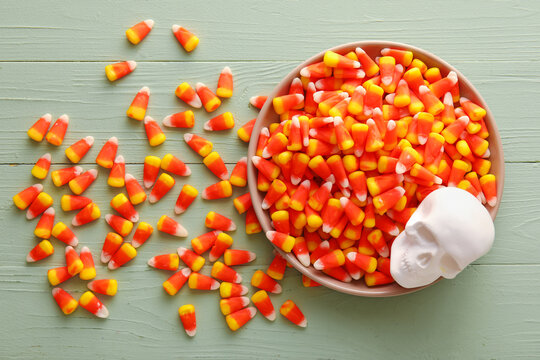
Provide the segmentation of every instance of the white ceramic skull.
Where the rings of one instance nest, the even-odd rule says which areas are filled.
[[[494,238],[494,224],[486,208],[470,193],[461,189],[453,187],[445,187],[432,192],[423,200],[416,211],[409,220],[403,232],[393,242],[391,252],[391,274],[398,284],[406,288],[413,288],[429,284],[442,276],[451,280],[470,263],[487,253],[491,248]]]

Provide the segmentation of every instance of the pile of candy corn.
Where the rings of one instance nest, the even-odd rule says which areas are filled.
[[[150,224],[141,220],[136,207],[147,200],[152,204],[160,201],[173,187],[177,176],[189,176],[192,170],[174,154],[167,154],[161,158],[152,155],[145,157],[142,183],[126,171],[125,156],[118,154],[119,142],[115,136],[105,142],[95,160],[98,168],[85,170],[78,165],[94,144],[94,137],[86,136],[65,149],[66,156],[74,166],[52,171],[51,178],[56,187],[68,186],[72,193],[63,195],[60,202],[63,212],[77,211],[70,225],[79,227],[101,218],[100,208],[93,200],[82,195],[97,178],[99,167],[109,170],[107,184],[114,188],[127,190],[112,197],[110,204],[117,214],[107,214],[103,217],[112,230],[105,236],[99,260],[111,270],[118,269],[137,257],[137,249],[149,239],[155,228]],[[205,219],[205,224],[211,231],[191,239],[191,248],[179,247],[176,253],[155,255],[147,261],[149,266],[174,272],[162,285],[169,295],[176,295],[186,282],[191,289],[206,290],[219,290],[222,299],[219,304],[229,329],[236,331],[256,315],[257,309],[270,321],[277,317],[268,293],[281,293],[281,286],[276,282],[282,279],[287,263],[278,253],[266,272],[257,269],[251,280],[252,286],[259,289],[251,298],[255,307],[249,307],[248,288],[240,284],[243,278],[231,267],[252,262],[257,256],[250,251],[232,248],[233,238],[225,232],[236,231],[236,224],[226,216],[210,210]],[[115,279],[96,279],[97,273],[92,253],[86,245],[77,251],[79,241],[70,227],[62,222],[55,222],[55,211],[52,197],[45,192],[42,184],[37,183],[13,196],[14,205],[26,212],[28,220],[40,217],[33,234],[43,240],[28,253],[27,262],[43,260],[54,253],[51,236],[65,244],[65,266],[48,270],[47,277],[53,287],[52,294],[62,312],[67,315],[73,313],[79,305],[96,316],[104,318],[109,317],[109,311],[95,293],[114,297],[119,287]],[[223,160],[210,141],[198,135],[186,133],[184,139],[187,145],[203,158],[203,163],[220,180],[202,191],[201,197],[206,200],[226,198],[232,196],[232,186],[245,187],[247,183],[247,158],[240,159],[230,174]],[[222,100],[233,96],[233,76],[230,68],[225,67],[219,77],[216,92],[199,82],[194,89],[187,83],[180,84],[173,93],[192,108],[204,108],[208,113],[220,108]],[[167,139],[158,122],[146,115],[151,91],[148,87],[141,87],[126,112],[129,118],[143,122],[150,146],[159,146]],[[62,114],[51,127],[52,116],[46,113],[28,131],[28,136],[37,143],[45,139],[52,145],[61,146],[68,128],[69,117]],[[255,234],[262,230],[253,209],[250,194],[247,193],[233,200],[238,213],[246,213],[246,233]],[[177,128],[194,128],[195,118],[192,110],[167,115],[162,122],[163,126]],[[186,211],[200,192],[192,185],[183,185],[174,207],[174,212],[179,215]],[[188,232],[179,222],[164,214],[157,223],[157,230],[178,237],[188,237]],[[105,74],[110,81],[115,81],[131,73],[137,65],[133,60],[105,66]],[[203,126],[206,131],[228,130],[234,127],[234,117],[229,111],[209,119]],[[288,299],[280,308],[280,313],[296,325],[306,327],[307,321],[295,303]],[[130,43],[137,44],[146,37],[155,24],[151,19],[137,24],[125,32]],[[65,290],[57,286],[78,275],[81,280],[90,281],[87,285],[89,289],[77,300]],[[193,336],[196,332],[195,308],[191,303],[180,307],[178,312],[187,334]],[[185,50],[190,52],[198,45],[199,39],[186,29],[174,24],[173,33]],[[31,172],[34,177],[44,180],[49,172],[53,157],[48,153],[39,158]],[[245,142],[249,141],[255,118],[238,130],[238,136]],[[199,273],[206,261],[201,254],[209,252],[209,261],[213,263],[210,277]],[[187,267],[180,269],[180,259]],[[130,242],[124,240],[133,232]],[[319,285],[303,281],[308,286]],[[148,195],[144,189],[151,189]],[[217,260],[223,256],[223,262]]]
[[[384,48],[374,60],[361,47],[345,54],[327,51],[322,61],[304,67],[291,83],[287,94],[271,99],[260,96],[253,97],[250,102],[259,109],[269,100],[281,120],[260,131],[256,154],[251,160],[258,171],[257,188],[265,194],[261,207],[268,211],[275,229],[266,234],[271,242],[285,252],[292,252],[303,266],[311,266],[340,281],[347,282],[363,278],[367,286],[383,285],[393,282],[390,270],[391,245],[419,204],[429,193],[443,186],[459,187],[469,192],[486,205],[493,206],[497,203],[496,180],[490,170],[489,132],[485,122],[486,110],[460,94],[458,76],[452,71],[443,75],[438,67],[429,68],[409,50]]]

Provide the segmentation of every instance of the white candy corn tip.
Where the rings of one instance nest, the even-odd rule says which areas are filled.
[[[105,217],[105,221],[109,224],[110,224],[110,222],[113,217],[113,215],[111,214],[107,214]]]
[[[234,279],[234,282],[237,283],[241,283],[242,281],[242,277],[241,275],[237,273]],[[245,306],[248,304],[243,305]],[[248,302],[249,304],[249,301]]]
[[[427,136],[418,134],[417,139],[418,137],[418,141],[420,145],[424,145],[427,142],[428,138]]]
[[[396,165],[396,166],[395,170],[397,174],[402,174],[406,172],[407,170],[405,165],[400,162],[399,161]]]
[[[262,159],[261,157],[257,156],[253,156],[251,159],[253,164],[256,166],[258,166],[258,165]]]
[[[72,250],[74,250],[74,249],[73,247],[68,245],[68,246],[65,247],[65,254],[66,254]]]
[[[179,25],[175,24],[172,25],[172,30],[174,33],[177,32],[180,27]]]
[[[382,116],[382,112],[381,108],[377,107],[377,108],[372,109],[372,114],[376,116]]]
[[[47,214],[45,215],[54,216],[55,214],[55,209],[51,207],[49,207],[43,214],[43,215]]]
[[[94,179],[97,178],[98,174],[98,171],[95,169],[90,169],[89,171],[88,169],[88,174],[90,174]]]
[[[497,201],[497,197],[494,197],[492,198],[487,201],[488,205],[489,205],[493,207],[496,205]]]
[[[274,287],[274,288],[271,292],[271,293],[276,294],[280,294],[282,292],[282,288],[280,284],[276,284]],[[247,294],[247,291],[246,292]]]
[[[187,143],[189,143],[193,137],[193,134],[189,133],[185,133],[187,134],[184,134],[184,141]]]
[[[210,123],[210,120],[209,120],[203,124],[205,125],[203,126],[204,130],[209,131],[213,131],[213,129]]]
[[[301,76],[309,78],[311,74],[311,73],[308,68],[309,67],[305,67],[300,70],[300,74]]]
[[[45,153],[47,154],[42,155],[40,159],[46,160],[50,162],[52,158],[50,153]]]
[[[106,308],[103,304],[94,315],[100,318],[107,318],[109,316],[109,312],[107,308]]]
[[[52,121],[52,115],[49,113],[44,114],[41,118],[42,119],[49,123]]]
[[[345,197],[341,197],[340,200],[339,199],[342,208],[345,208],[349,201],[350,201],[349,199]]]
[[[356,53],[365,54],[365,52],[361,47],[357,47],[355,50]]]
[[[162,120],[162,124],[165,126],[169,127],[173,127],[171,120],[172,116],[173,115],[169,115],[167,116]]]
[[[189,105],[195,108],[201,108],[202,106],[202,102],[197,94],[195,94],[194,98],[188,102],[186,103]]]
[[[43,191],[43,185],[41,184],[36,184],[32,185],[33,188],[37,190],[38,193],[39,191],[39,193]]]
[[[186,210],[187,209],[181,206],[177,205],[176,205],[174,210],[175,212],[175,214],[179,215],[185,212]]]
[[[116,263],[115,261],[111,260],[110,262],[109,260],[108,266],[107,266],[109,270],[114,270],[118,268],[119,267]]]
[[[113,137],[109,138],[108,142],[110,142],[110,143],[118,145],[118,138],[116,137]]]
[[[148,200],[150,204],[154,204],[155,203],[159,200],[155,195],[151,193],[148,197]]]
[[[64,114],[60,116],[57,121],[64,122],[67,124],[69,123],[69,116],[66,114]]]
[[[224,74],[232,74],[232,72],[229,66],[225,66],[222,71],[221,73]]]
[[[224,231],[235,231],[236,229],[237,228],[235,223],[231,221],[231,222],[230,226]]]
[[[58,287],[54,287],[56,288],[53,288],[51,292],[54,298],[61,290],[62,289]]]
[[[274,321],[276,318],[276,313],[274,309],[271,314],[265,315],[265,318],[270,321]]]
[[[333,118],[334,126],[337,126],[343,124],[343,121],[341,117],[335,117]]]
[[[420,95],[423,95],[429,93],[430,91],[428,87],[424,85],[421,85],[418,90]]]
[[[125,179],[126,183],[128,181],[136,180],[134,176],[128,173],[126,173],[125,175]]]
[[[85,246],[81,248],[80,252],[81,254],[86,253],[90,253],[90,249],[86,246]]]
[[[204,83],[200,82],[199,81],[196,85],[196,91],[198,91],[202,88],[206,87],[206,85]]]
[[[154,20],[150,19],[148,19],[144,21],[147,26],[151,29],[152,29],[155,23]]]
[[[250,314],[250,318],[252,318],[256,315],[257,311],[258,310],[254,307],[249,307],[246,309],[248,309]]]
[[[123,156],[122,155],[118,155],[115,159],[114,162],[117,163],[125,163],[125,160]]]
[[[308,267],[310,266],[310,258],[308,254],[301,254],[297,255],[297,258],[303,266]]]
[[[244,285],[240,285],[241,287],[241,295],[244,295],[248,293],[249,289],[245,286]]]
[[[31,263],[37,261],[33,259],[30,253],[28,255],[27,253],[26,262],[27,262]],[[54,294],[53,292],[53,297],[54,295]],[[54,289],[52,290],[54,291]]]
[[[313,265],[316,270],[322,270],[324,269],[324,265],[319,258]]]
[[[155,257],[153,257],[149,259],[147,263],[149,266],[154,267],[155,267]]]
[[[139,93],[150,95],[150,91],[149,87],[145,86],[141,88],[138,92]]]
[[[136,68],[137,64],[135,61],[131,60],[129,61],[127,61],[128,69],[129,67],[130,71],[132,71]]]
[[[155,122],[155,121],[152,117],[148,116],[147,115],[144,119],[144,124],[149,124],[147,123]]]
[[[272,154],[268,149],[268,147],[265,147],[263,150],[262,154],[261,154],[263,158],[267,159],[271,157],[272,155]]]
[[[109,262],[112,256],[112,254],[109,254],[102,251],[100,257],[101,262],[105,264]]]
[[[357,253],[355,252],[349,252],[346,256],[349,261],[354,262],[357,256]]]
[[[307,319],[304,318],[298,325],[299,326],[304,328],[307,327]],[[349,276],[349,281],[347,282],[350,282],[351,281]]]
[[[191,337],[192,337],[196,335],[196,329],[190,330],[185,329],[186,334]]]
[[[315,128],[313,128],[309,130],[309,136],[313,138],[317,136],[318,132],[319,131]]]
[[[181,257],[186,253],[187,249],[188,248],[180,247],[178,249],[177,247],[177,252],[180,257]]]
[[[387,130],[391,130],[390,131],[395,129],[396,128],[396,124],[394,120],[389,120],[387,124]]]

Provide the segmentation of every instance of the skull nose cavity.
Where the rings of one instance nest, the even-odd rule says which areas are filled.
[[[433,256],[434,255],[430,252],[426,252],[419,254],[417,257],[417,264],[422,268],[426,268],[430,262]]]

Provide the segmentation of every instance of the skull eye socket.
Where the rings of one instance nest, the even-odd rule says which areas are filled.
[[[419,266],[423,268],[427,267],[433,256],[434,255],[430,252],[426,252],[419,254],[417,257],[417,262]]]

